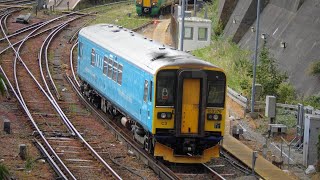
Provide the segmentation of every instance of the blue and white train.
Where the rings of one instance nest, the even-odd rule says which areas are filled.
[[[121,117],[122,124],[131,129],[136,140],[142,143],[147,151],[158,157],[170,162],[183,163],[204,163],[215,157],[219,157],[219,143],[222,139],[224,134],[226,108],[225,104],[226,88],[226,77],[223,70],[205,61],[199,59],[189,54],[161,44],[122,27],[108,24],[99,24],[83,28],[79,33],[77,73],[82,82],[81,91],[97,108],[101,108],[104,112],[108,112]]]

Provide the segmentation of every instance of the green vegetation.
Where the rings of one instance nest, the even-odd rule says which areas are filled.
[[[32,168],[34,164],[34,162],[31,157],[27,157],[25,164],[25,169],[28,171],[30,171]]]
[[[0,92],[2,96],[3,96],[5,92],[5,88],[3,83],[4,81],[3,82],[3,78],[0,74]]]
[[[8,169],[4,164],[0,163],[0,180],[5,179],[7,179],[10,174]]]
[[[317,109],[320,109],[320,96],[318,95],[313,95],[315,96],[311,96],[306,99],[303,103],[305,105],[309,105]]]
[[[218,1],[213,1],[212,3],[208,3],[206,6],[208,10],[208,16],[213,21],[212,30],[213,34],[212,37],[213,41],[209,47],[193,51],[194,55],[206,60],[224,69],[227,75],[228,81],[228,86],[237,91],[242,93],[245,96],[249,97],[251,93],[253,70],[253,64],[249,59],[252,52],[242,49],[236,44],[228,40],[221,37],[222,31],[223,33],[222,24],[218,18]],[[293,86],[286,82],[287,78],[286,73],[281,72],[278,68],[275,59],[270,55],[265,43],[264,43],[260,51],[258,60],[256,78],[256,83],[261,84],[263,88],[262,97],[263,98],[267,95],[273,95],[277,97],[277,102],[283,102],[281,103],[292,102],[295,98],[295,92]],[[199,16],[205,13],[203,9]]]
[[[309,70],[311,75],[320,75],[320,61],[315,62],[311,63],[309,69],[311,70]]]
[[[95,18],[90,24],[107,23],[119,25],[129,29],[133,29],[138,27],[151,21],[151,18],[145,17],[139,17],[136,13],[135,7],[132,3],[121,4],[109,6],[99,6],[95,8],[81,11],[84,12],[98,12],[98,13]]]

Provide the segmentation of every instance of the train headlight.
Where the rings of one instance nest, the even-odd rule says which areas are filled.
[[[152,5],[155,6],[156,4],[157,3],[153,2]]]
[[[170,112],[158,112],[157,116],[159,120],[160,119],[171,119],[172,117],[172,113]]]
[[[220,114],[207,114],[207,119],[210,120],[222,120],[222,115]]]

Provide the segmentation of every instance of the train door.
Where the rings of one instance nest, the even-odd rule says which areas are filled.
[[[149,90],[149,86],[150,88],[151,81],[145,80],[144,82],[144,86],[143,101],[141,113],[142,121],[145,123],[143,124],[148,124],[148,120],[150,120],[150,113],[151,113],[149,108],[150,106],[149,104],[151,103],[149,99],[150,99]]]
[[[181,130],[181,134],[197,134],[198,132],[199,118],[199,114],[200,94],[200,79],[184,79],[183,82],[183,90],[182,105],[182,109]]]
[[[206,101],[207,77],[206,72],[201,70],[183,69],[178,72],[177,92],[175,108],[175,120],[176,136],[203,137],[204,133],[205,115]]]

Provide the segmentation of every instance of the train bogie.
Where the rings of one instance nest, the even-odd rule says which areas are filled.
[[[223,137],[224,133],[226,78],[222,70],[209,63],[198,59],[184,52],[173,50],[121,27],[117,27],[110,25],[96,25],[82,29],[79,35],[78,75],[83,80],[84,84],[81,88],[84,94],[99,108],[115,116],[121,115],[120,122],[126,127],[132,131],[133,138],[140,142],[146,150],[155,156],[171,162],[182,163],[202,163],[219,156],[219,143]]]

